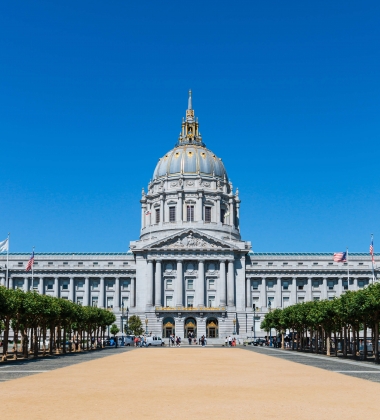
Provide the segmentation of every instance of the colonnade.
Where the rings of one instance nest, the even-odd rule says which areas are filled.
[[[114,308],[121,308],[122,303],[121,299],[128,295],[130,307],[136,306],[135,294],[136,286],[136,278],[128,276],[97,277],[91,276],[82,277],[72,276],[68,277],[58,276],[44,276],[38,275],[33,277],[33,284],[30,276],[24,277],[14,275],[9,277],[9,288],[12,289],[18,286],[13,282],[22,280],[23,284],[22,288],[25,292],[31,290],[35,290],[42,294],[48,294],[55,297],[60,297],[67,298],[74,302],[77,297],[83,297],[83,306],[90,306],[92,297],[98,297],[98,307],[105,308],[107,305],[105,301],[106,297],[114,297]],[[127,293],[122,291],[120,283],[121,279],[126,280],[130,280],[130,288]],[[106,280],[114,280],[114,288],[106,290]],[[84,281],[84,288],[76,291],[76,281]],[[53,281],[53,289],[47,289],[45,280]],[[91,290],[90,281],[98,281],[99,285]],[[5,287],[5,277],[0,277],[0,284]],[[64,284],[68,284],[67,290],[59,287]]]
[[[283,307],[283,297],[289,297],[289,306],[298,303],[297,297],[302,297],[304,302],[313,300],[313,294],[323,300],[329,298],[329,292],[335,296],[340,296],[344,290],[358,290],[358,277],[350,277],[353,282],[353,285],[347,284],[347,289],[344,289],[343,280],[347,281],[347,277],[316,276],[310,277],[286,277],[274,277],[272,276],[258,277],[251,276],[246,278],[246,306],[252,308],[252,294],[255,292],[252,289],[252,281],[258,281],[260,283],[256,292],[259,299],[259,307],[268,307],[268,297],[273,298],[272,303],[272,308]],[[313,288],[312,280],[319,280],[321,286]],[[334,281],[333,287],[330,291],[328,284],[329,279]],[[283,281],[289,281],[288,290],[283,287]],[[273,288],[269,288],[267,284],[269,281],[273,282]],[[367,280],[369,276],[359,277]],[[298,288],[302,283],[302,287]]]
[[[159,259],[147,259],[147,269],[146,302],[147,306],[164,306],[162,291],[164,290],[163,283],[165,279],[163,275],[163,260]],[[219,302],[220,306],[235,306],[235,272],[234,260],[219,260],[219,277],[214,276],[217,283],[217,289],[219,296]],[[207,306],[205,299],[206,282],[205,269],[205,260],[196,260],[198,267],[197,277],[194,276],[195,284],[194,293],[195,291],[194,307]],[[176,306],[184,306],[184,287],[185,283],[184,272],[184,260],[176,259],[176,272],[174,292],[175,299],[174,302]],[[190,272],[189,277],[194,278]],[[153,294],[153,286],[154,288],[154,297]]]

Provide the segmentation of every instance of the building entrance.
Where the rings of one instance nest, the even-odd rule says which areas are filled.
[[[210,318],[207,320],[206,327],[206,337],[209,338],[217,338],[219,337],[218,330],[218,320],[215,318]]]
[[[171,334],[172,335],[175,335],[175,322],[173,318],[169,317],[163,320],[163,332],[162,334],[163,338],[169,338]]]
[[[197,324],[195,319],[193,318],[188,318],[185,320],[185,324],[184,333],[185,337],[183,338],[188,338],[189,333],[193,333],[194,337],[194,339],[197,335]]]

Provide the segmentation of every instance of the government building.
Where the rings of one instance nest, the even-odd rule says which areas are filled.
[[[240,197],[238,189],[234,189],[222,160],[206,147],[200,132],[198,120],[193,112],[191,91],[189,91],[188,105],[176,146],[160,158],[154,171],[152,180],[141,194],[141,229],[139,239],[130,242],[130,250],[125,253],[36,253],[33,278],[25,270],[29,253],[9,253],[9,287],[30,290],[71,300],[81,304],[108,308],[115,313],[119,328],[133,313],[140,316],[147,331],[164,338],[173,333],[185,339],[190,331],[198,337],[207,336],[211,342],[220,340],[229,335],[243,337],[252,336],[253,325],[257,336],[264,336],[266,332],[260,331],[260,322],[269,310],[311,300],[333,299],[348,290],[357,290],[372,282],[371,260],[369,254],[351,252],[348,264],[333,262],[333,253],[257,253],[252,251],[250,242],[242,239],[240,227]],[[0,254],[0,281],[3,286],[6,282],[5,271],[6,255]]]

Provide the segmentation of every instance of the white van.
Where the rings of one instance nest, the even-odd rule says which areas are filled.
[[[164,344],[164,343],[160,337],[155,337],[157,336],[150,337],[149,335],[146,340],[146,345],[149,346],[163,346]]]

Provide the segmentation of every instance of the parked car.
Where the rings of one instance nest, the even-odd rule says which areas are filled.
[[[163,346],[164,344],[164,343],[160,337],[152,336],[154,337],[147,337],[146,341],[146,345],[149,347],[150,346]]]

